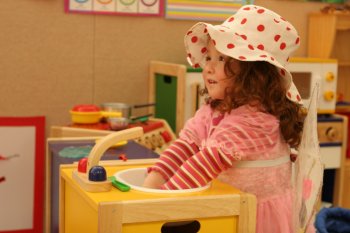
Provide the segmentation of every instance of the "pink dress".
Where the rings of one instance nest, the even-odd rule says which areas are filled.
[[[208,182],[211,179],[216,178],[241,190],[256,195],[258,203],[257,210],[257,233],[293,233],[292,216],[293,189],[291,183],[292,170],[290,161],[271,167],[235,167],[242,161],[273,160],[290,154],[290,148],[281,135],[279,127],[279,121],[272,115],[258,111],[254,108],[247,106],[242,106],[236,109],[232,110],[230,114],[221,115],[214,111],[207,105],[203,105],[196,113],[194,117],[187,121],[185,127],[180,133],[180,140],[190,145],[194,145],[198,148],[195,154],[188,158],[184,157],[179,148],[178,165],[169,166],[168,161],[172,160],[177,149],[170,149],[175,152],[161,157],[162,162],[156,164],[154,169],[160,171],[168,181],[164,187],[171,189],[185,184],[181,183],[175,187],[175,183],[188,179],[186,174],[193,174],[197,172],[189,169],[196,168],[207,171],[216,169],[213,175],[209,174],[204,182]],[[193,179],[189,184],[195,185],[198,178],[203,185],[202,176],[190,175]],[[193,151],[194,146],[186,148]],[[211,149],[206,148],[218,148],[215,152]],[[205,169],[206,164],[210,164],[209,168]],[[181,180],[175,177],[180,176]],[[189,162],[191,166],[186,166]]]
[[[221,119],[221,116],[215,116],[209,106],[205,105],[196,113],[195,117],[189,120],[186,124],[185,128],[180,132],[180,137],[189,143],[193,142],[201,148],[211,146],[219,146],[227,153],[239,152],[239,156],[236,160],[270,160],[290,154],[290,149],[288,145],[282,137],[279,128],[279,121],[272,115],[256,111],[252,108],[247,106],[243,106],[232,111]],[[222,172],[218,177],[218,179],[233,186],[238,188],[243,191],[256,195],[258,203],[257,212],[257,233],[286,233],[293,232],[292,225],[292,204],[293,200],[292,193],[291,177],[292,173],[291,167],[291,163],[286,163],[275,167],[257,168],[235,168],[234,166]],[[230,129],[232,126],[242,128],[241,133],[251,134],[249,135],[240,137],[238,134],[236,138],[222,138],[223,132]]]

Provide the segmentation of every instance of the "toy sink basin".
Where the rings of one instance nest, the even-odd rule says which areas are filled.
[[[142,185],[147,174],[147,168],[133,168],[129,169],[126,169],[115,173],[114,175],[117,180],[127,185],[132,189],[144,192],[153,193],[166,193],[170,194],[185,193],[189,193],[202,191],[207,189],[210,187],[210,183],[205,186],[191,189],[175,190],[165,190],[146,188],[142,186]]]

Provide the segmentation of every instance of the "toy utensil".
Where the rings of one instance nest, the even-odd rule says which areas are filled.
[[[110,176],[112,177],[108,177],[108,181],[109,179],[112,183],[112,185],[118,189],[123,192],[126,192],[130,190],[130,186],[127,185],[117,180],[116,179],[114,176]]]
[[[139,122],[143,122],[147,121],[149,117],[153,115],[152,113],[150,114],[148,114],[140,116],[130,118],[131,123]]]

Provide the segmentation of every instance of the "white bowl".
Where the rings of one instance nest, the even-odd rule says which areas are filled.
[[[145,178],[147,174],[147,169],[145,168],[130,168],[132,169],[128,169],[120,171],[114,174],[115,178],[119,181],[127,185],[132,189],[144,192],[153,193],[166,193],[170,194],[187,193],[197,192],[205,190],[209,188],[210,187],[210,183],[205,186],[196,188],[189,189],[175,190],[166,190],[156,189],[146,188],[142,186]]]
[[[127,128],[129,123],[129,119],[128,118],[120,117],[109,117],[108,116],[107,121],[109,125],[112,130],[122,130]]]

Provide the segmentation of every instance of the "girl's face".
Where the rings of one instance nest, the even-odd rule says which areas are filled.
[[[224,68],[226,61],[230,58],[224,55],[217,51],[212,40],[209,40],[207,50],[206,63],[203,69],[203,77],[209,96],[213,99],[224,99],[225,95],[225,90],[233,85],[233,80],[226,75]],[[239,72],[239,64],[237,60],[234,60],[231,65],[233,66],[233,70],[237,73]]]

